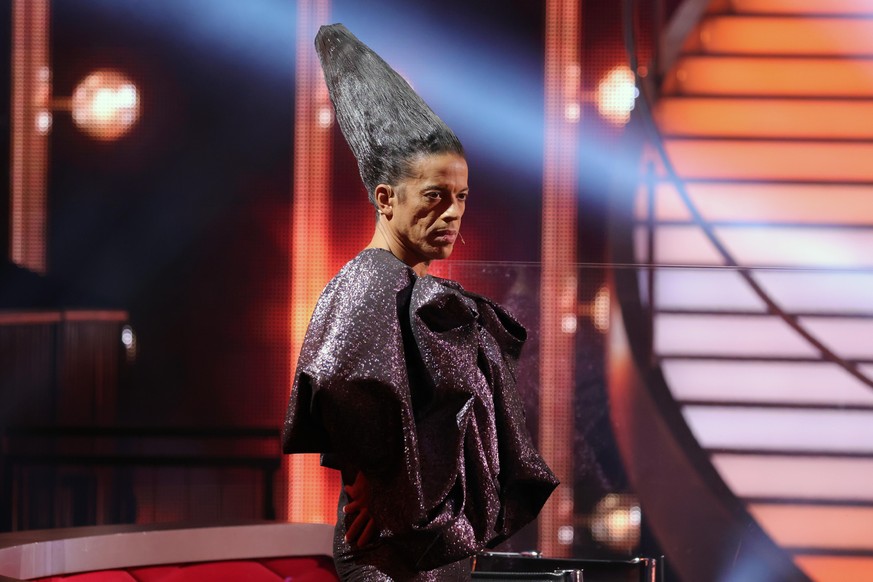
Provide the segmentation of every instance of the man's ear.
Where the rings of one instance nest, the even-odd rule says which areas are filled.
[[[391,218],[393,214],[393,205],[397,202],[397,197],[395,191],[390,185],[384,184],[378,184],[374,190],[374,197],[377,209],[380,214],[386,216],[387,218]]]

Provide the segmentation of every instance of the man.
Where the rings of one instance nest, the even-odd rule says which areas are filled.
[[[341,471],[343,483],[334,543],[334,559],[342,580],[461,580],[470,578],[469,555],[502,541],[534,518],[558,482],[532,445],[515,385],[515,365],[525,337],[525,329],[503,309],[486,298],[464,291],[458,284],[426,274],[432,260],[448,258],[458,237],[468,196],[468,171],[461,142],[396,72],[340,24],[321,28],[315,42],[340,127],[356,158],[377,218],[372,241],[327,285],[314,311],[299,359],[283,433],[284,452],[321,452],[323,464]]]

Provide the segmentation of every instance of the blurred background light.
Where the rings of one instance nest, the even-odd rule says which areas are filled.
[[[592,324],[600,333],[604,333],[609,330],[610,308],[610,291],[604,284],[598,290],[594,298],[589,302],[581,302],[578,307],[578,316],[590,318]]]
[[[629,121],[631,112],[635,106],[635,101],[639,94],[632,71],[625,65],[619,65],[610,70],[599,83],[597,88],[596,103],[599,114],[609,122],[618,125],[624,125]]]
[[[631,552],[640,544],[640,537],[641,510],[636,497],[630,494],[617,494],[611,493],[602,498],[594,508],[591,518],[591,533],[595,540],[615,550],[625,552]]]
[[[137,342],[136,335],[131,325],[126,325],[122,327],[121,340],[125,348],[126,356],[128,362],[132,362],[136,360],[137,350]]]
[[[574,537],[574,528],[571,526],[565,525],[558,528],[558,542],[563,545],[569,545],[573,543]]]
[[[72,114],[76,125],[91,136],[101,140],[111,141],[123,136],[135,125],[140,113],[140,103],[139,92],[135,84],[119,72],[111,70],[99,70],[90,74],[76,87],[72,99]]]

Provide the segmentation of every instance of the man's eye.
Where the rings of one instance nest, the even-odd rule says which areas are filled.
[[[458,200],[462,201],[466,201],[466,200],[468,197],[468,193],[459,193],[457,196]]]
[[[425,192],[425,196],[431,199],[435,200],[441,198],[441,194],[439,192],[435,191],[431,191],[429,192]]]

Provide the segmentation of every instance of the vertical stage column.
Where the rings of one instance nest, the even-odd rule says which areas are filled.
[[[314,45],[314,39],[319,26],[328,22],[330,7],[329,0],[298,0],[297,7],[294,156],[291,249],[291,268],[290,377],[292,381],[304,335],[318,296],[329,278],[330,256],[331,158],[331,128],[333,124],[333,112]],[[285,458],[283,492],[288,495],[287,502],[278,504],[286,508],[286,520],[297,522],[321,522],[332,523],[335,519],[335,507],[339,489],[333,472],[320,468],[318,455],[295,455]],[[281,406],[287,403],[287,392]]]
[[[46,179],[48,152],[47,137],[51,122],[50,99],[51,92],[49,59],[49,0],[12,0],[12,83],[11,120],[10,256],[13,262],[39,273],[45,273],[47,268],[46,249]]]
[[[540,449],[547,461],[562,483],[544,508],[540,522],[540,545],[546,556],[570,557],[573,538],[573,464],[575,340],[577,309],[577,275],[576,256],[577,234],[577,166],[578,128],[582,110],[580,95],[581,72],[579,55],[581,3],[576,0],[548,0],[546,4],[544,181],[542,199],[541,347],[540,392]]]

